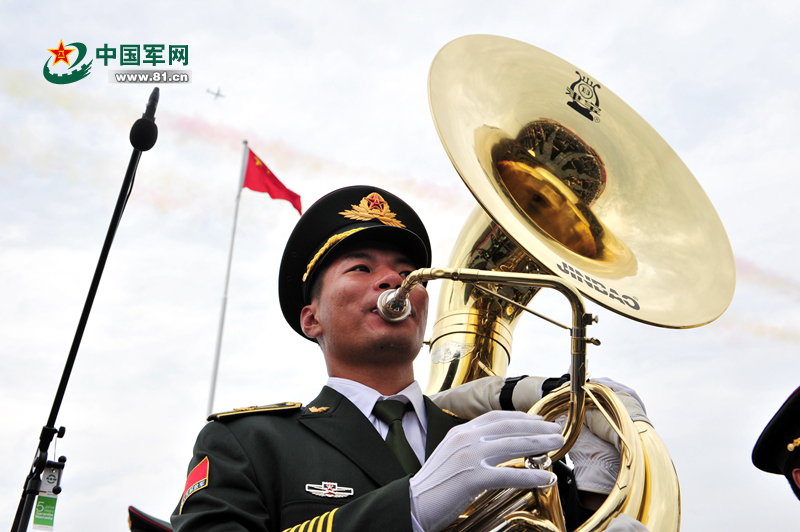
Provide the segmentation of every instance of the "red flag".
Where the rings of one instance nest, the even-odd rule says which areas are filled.
[[[302,214],[300,196],[284,186],[265,164],[257,157],[253,151],[248,148],[248,160],[244,180],[243,187],[259,192],[267,192],[274,199],[284,199],[288,201]]]

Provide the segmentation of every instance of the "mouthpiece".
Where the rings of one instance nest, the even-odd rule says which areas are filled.
[[[408,292],[403,291],[402,287],[398,289],[391,289],[384,292],[378,297],[377,308],[379,314],[385,321],[392,322],[396,322],[401,321],[407,318],[411,312],[412,308],[411,302],[408,299]]]

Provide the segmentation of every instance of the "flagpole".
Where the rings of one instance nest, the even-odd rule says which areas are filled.
[[[240,199],[244,181],[248,160],[248,154],[249,150],[247,140],[243,140],[243,153],[239,185],[237,192],[232,234],[231,239],[223,298],[216,346],[216,350],[213,367],[211,384],[207,415],[210,416],[213,412],[213,407],[222,340],[229,282],[236,229]]]

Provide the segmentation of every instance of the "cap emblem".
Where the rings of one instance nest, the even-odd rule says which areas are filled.
[[[396,213],[392,212],[388,204],[382,196],[376,192],[372,192],[361,200],[358,205],[351,205],[352,209],[343,211],[339,213],[346,218],[361,221],[377,220],[386,225],[396,227],[405,228],[405,225],[400,221],[396,219]]]

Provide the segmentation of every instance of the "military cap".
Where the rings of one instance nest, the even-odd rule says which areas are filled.
[[[791,468],[800,467],[800,388],[797,388],[789,397],[769,422],[761,434],[753,450],[752,459],[754,465],[765,472],[779,474],[791,474]]]
[[[327,259],[333,256],[331,252],[343,243],[376,242],[391,244],[407,255],[416,268],[430,267],[431,251],[428,234],[420,218],[408,204],[388,191],[373,186],[352,186],[336,190],[324,196],[307,209],[298,222],[288,240],[281,262],[279,274],[279,301],[285,318],[291,327],[305,338],[300,323],[301,309],[310,302],[310,291],[317,273],[324,270]]]
[[[128,510],[129,516],[129,527],[132,532],[165,532],[173,530],[171,525],[166,521],[151,516],[132,506],[129,506]]]

